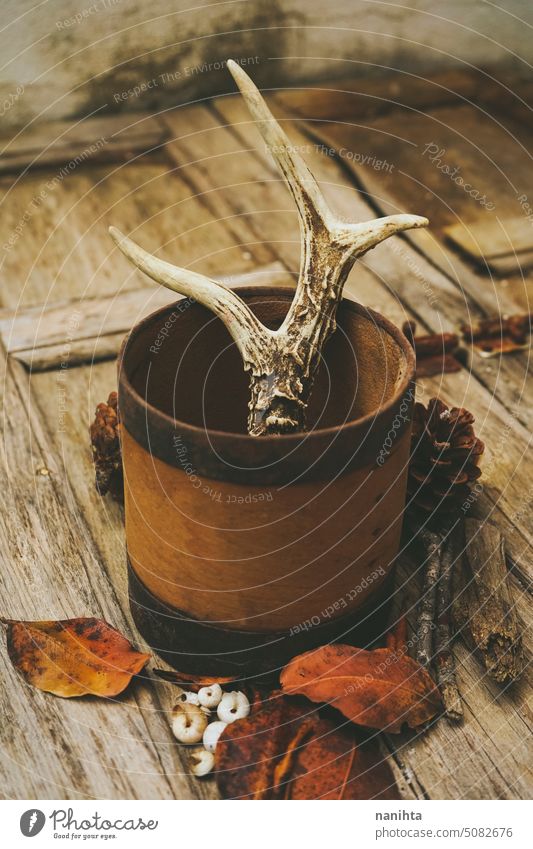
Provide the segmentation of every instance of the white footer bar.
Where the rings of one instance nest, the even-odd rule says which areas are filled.
[[[517,849],[533,846],[533,830],[531,826],[531,803],[515,801],[334,802],[275,802],[256,804],[245,801],[219,802],[215,801],[107,800],[98,801],[10,800],[0,803],[2,844],[7,847],[36,847],[84,845],[128,847],[179,847],[186,840],[189,846],[226,845],[252,849],[271,849],[276,846],[311,847],[350,849],[365,849],[373,845],[383,848],[408,846],[412,849],[431,847],[469,848],[502,846]]]

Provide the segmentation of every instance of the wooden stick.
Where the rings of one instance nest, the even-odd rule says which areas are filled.
[[[437,587],[437,603],[436,628],[434,644],[435,648],[435,664],[437,672],[437,682],[442,696],[447,718],[454,723],[463,720],[463,710],[461,698],[456,682],[455,669],[455,661],[451,648],[452,637],[451,622],[452,594],[452,578],[453,570],[456,559],[456,545],[459,521],[450,530],[442,545],[441,571]]]
[[[460,521],[456,520],[453,525],[448,524],[438,532],[426,528],[419,528],[415,535],[423,546],[426,557],[426,564],[422,594],[419,605],[417,623],[417,640],[416,657],[420,664],[430,667],[434,662],[437,680],[442,697],[447,718],[454,723],[460,721],[463,716],[462,704],[455,676],[455,661],[450,647],[453,638],[451,630],[452,579],[457,537]]]
[[[418,662],[429,667],[433,656],[433,632],[435,628],[436,604],[436,591],[441,569],[441,547],[442,539],[440,535],[424,527],[418,534],[419,540],[423,543],[426,555],[426,565],[422,595],[420,600],[417,623],[417,643],[416,654]]]

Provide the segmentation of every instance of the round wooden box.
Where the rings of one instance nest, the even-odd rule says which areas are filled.
[[[123,346],[119,363],[119,398],[125,483],[126,530],[132,611],[139,630],[158,653],[178,669],[199,673],[248,675],[274,671],[299,652],[334,639],[362,645],[385,628],[384,608],[399,544],[405,498],[415,367],[414,353],[404,335],[384,317],[345,298],[339,306],[336,331],[328,342],[311,395],[307,433],[253,438],[246,433],[248,379],[233,341],[218,318],[187,298],[146,318],[133,329]],[[255,287],[238,291],[265,324],[275,329],[281,322],[293,298],[293,290]]]

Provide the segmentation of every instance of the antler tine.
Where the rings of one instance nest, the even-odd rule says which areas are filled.
[[[409,214],[397,214],[357,224],[342,224],[337,226],[333,234],[335,241],[338,245],[344,245],[352,258],[356,258],[394,234],[411,229],[415,229],[428,226],[429,222],[427,218],[421,216]]]
[[[242,68],[232,60],[228,60],[227,65],[248,107],[250,113],[256,122],[259,130],[273,157],[277,163],[296,202],[300,217],[301,225],[304,231],[309,220],[310,208],[316,212],[321,220],[328,228],[335,225],[334,218],[314,178],[303,159],[294,147],[274,117],[254,83]]]
[[[264,139],[280,169],[297,205],[302,233],[302,255],[300,273],[294,300],[281,329],[286,332],[312,304],[316,319],[329,334],[335,323],[324,318],[324,309],[334,318],[335,307],[342,295],[344,281],[355,259],[388,237],[404,230],[428,225],[427,218],[413,215],[395,215],[359,224],[342,222],[331,210],[309,169],[272,114],[254,83],[240,66],[232,60],[228,60],[228,66]],[[314,330],[310,317],[303,335],[314,336]],[[315,339],[313,345],[321,344],[322,339]]]
[[[150,254],[124,235],[116,227],[110,226],[109,232],[119,249],[132,263],[155,281],[180,294],[192,298],[211,310],[223,321],[238,347],[247,368],[257,365],[260,347],[267,345],[272,334],[256,317],[240,297],[233,291],[212,279],[188,269],[177,267]]]
[[[326,227],[335,243],[348,249],[351,256],[355,258],[391,235],[407,229],[427,226],[428,220],[419,216],[411,215],[394,215],[361,224],[353,224],[341,222],[329,207],[315,179],[309,170],[305,162],[288,138],[271,112],[254,83],[242,68],[232,60],[228,60],[227,65],[273,157],[277,163],[290,190],[296,201],[304,234],[316,233],[315,212]]]

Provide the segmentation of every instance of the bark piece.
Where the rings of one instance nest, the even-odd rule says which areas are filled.
[[[466,545],[462,571],[457,578],[453,615],[458,628],[468,646],[478,651],[489,675],[498,683],[505,684],[517,679],[521,674],[524,664],[521,632],[522,628],[515,610],[509,584],[509,576],[505,559],[504,540],[497,528],[487,522],[480,522],[474,519],[466,519],[465,524]]]
[[[442,539],[440,535],[435,532],[426,529],[420,533],[420,538],[424,546],[426,561],[422,594],[419,605],[417,623],[417,660],[422,665],[428,666],[431,662],[433,655],[433,640],[432,636],[435,625],[436,611],[437,585],[441,570],[441,548]]]
[[[455,661],[451,649],[453,634],[451,623],[452,593],[452,581],[456,557],[456,544],[460,530],[460,520],[456,520],[453,524],[444,525],[439,532],[430,530],[426,527],[415,529],[413,533],[421,544],[426,558],[423,589],[418,608],[417,623],[417,641],[416,656],[419,663],[429,668],[433,665],[436,671],[437,683],[442,697],[446,717],[452,722],[460,722],[463,717],[462,703],[455,676]]]

